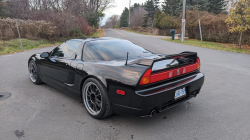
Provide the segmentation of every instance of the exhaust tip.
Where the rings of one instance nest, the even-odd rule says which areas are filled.
[[[152,117],[156,115],[156,110],[152,110],[151,114],[150,112],[150,117]]]
[[[199,92],[200,91],[195,91],[193,95],[194,95],[195,98]]]

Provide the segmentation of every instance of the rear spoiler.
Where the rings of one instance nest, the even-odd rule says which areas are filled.
[[[163,58],[157,59],[156,59],[152,62],[156,62],[169,59],[174,59],[184,57],[189,57],[190,56],[195,57],[196,60],[197,56],[197,53],[195,52],[190,52],[187,51],[183,52],[179,54],[167,55]]]
[[[158,71],[161,70],[170,69],[176,67],[192,64],[196,62],[197,57],[198,57],[196,52],[190,52],[186,51],[179,54],[167,55],[159,55],[159,57],[158,58],[140,59],[130,62],[129,64],[136,64],[140,65],[149,66],[152,68],[152,72]]]
[[[153,59],[151,64],[149,68],[145,71],[141,78],[139,82],[139,85],[144,85],[168,79],[194,71],[200,68],[200,60],[198,57],[196,52],[181,52],[183,53],[172,55],[170,55],[163,57]]]

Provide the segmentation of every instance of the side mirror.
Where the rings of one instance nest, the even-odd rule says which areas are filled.
[[[42,52],[44,53],[40,54],[40,57],[43,58],[48,58],[49,57],[49,53],[47,52]]]

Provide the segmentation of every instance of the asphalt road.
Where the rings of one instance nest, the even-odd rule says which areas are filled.
[[[27,68],[27,60],[31,54],[52,50],[53,47],[39,49],[13,54],[0,56],[0,92],[8,92],[13,93],[11,97],[4,100],[0,100],[0,140],[15,140],[19,139],[34,140],[88,140],[101,139],[114,140],[118,139],[125,140],[131,139],[140,140],[173,140],[212,140],[216,139],[225,140],[250,140],[250,134],[250,55],[221,51],[178,44],[143,35],[136,34],[124,31],[110,29],[105,31],[105,36],[127,39],[143,47],[156,53],[163,53],[168,54],[175,53],[179,53],[183,51],[197,51],[201,60],[201,71],[206,75],[205,82],[200,94],[195,98],[158,115],[152,118],[141,118],[115,115],[103,120],[98,120],[92,119],[78,101],[55,89],[45,84],[37,86],[30,81]]]

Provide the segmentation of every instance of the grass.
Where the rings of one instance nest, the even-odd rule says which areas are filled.
[[[39,48],[53,46],[61,44],[64,41],[50,42],[46,40],[34,40],[22,39],[23,49],[22,51],[20,41],[19,39],[13,39],[11,40],[6,41],[0,40],[0,55],[13,53],[29,50],[36,48]]]
[[[201,46],[201,42],[200,40],[190,39],[185,39],[184,43],[179,40],[165,39],[162,40],[164,40],[177,43],[189,45],[200,47],[207,48],[211,49],[220,50],[231,52],[235,52],[239,53],[250,54],[250,46],[246,45],[242,45],[242,49],[238,48],[238,46],[234,44],[223,43],[211,42],[204,41],[202,45]]]
[[[211,49],[220,50],[231,52],[235,52],[239,53],[250,54],[250,46],[246,45],[242,45],[242,49],[238,48],[238,46],[234,44],[224,43],[213,42],[203,41],[203,43],[201,46],[201,42],[200,40],[190,39],[185,39],[185,42],[181,42],[180,40],[174,40],[174,41],[171,39],[162,39],[164,40],[172,42],[184,44],[189,45],[200,47],[207,48]],[[148,33],[143,33],[129,29],[120,29],[123,30],[135,33],[146,35],[153,35]]]
[[[119,28],[117,29],[122,30],[135,33],[145,35],[158,36],[166,36],[164,35],[158,35],[149,33],[145,33],[137,31],[130,29],[123,29]]]
[[[6,41],[2,40],[0,40],[0,55],[9,54],[19,52],[25,51],[37,48],[49,47],[58,45],[71,38],[62,38],[57,41],[51,42],[47,40],[34,40],[22,39],[23,49],[22,51],[20,41],[19,39],[14,39]],[[100,29],[98,29],[97,32],[90,36],[87,37],[100,37],[104,36],[104,30]]]
[[[97,32],[92,35],[91,37],[103,37],[104,35],[104,30],[102,29],[97,29]]]

